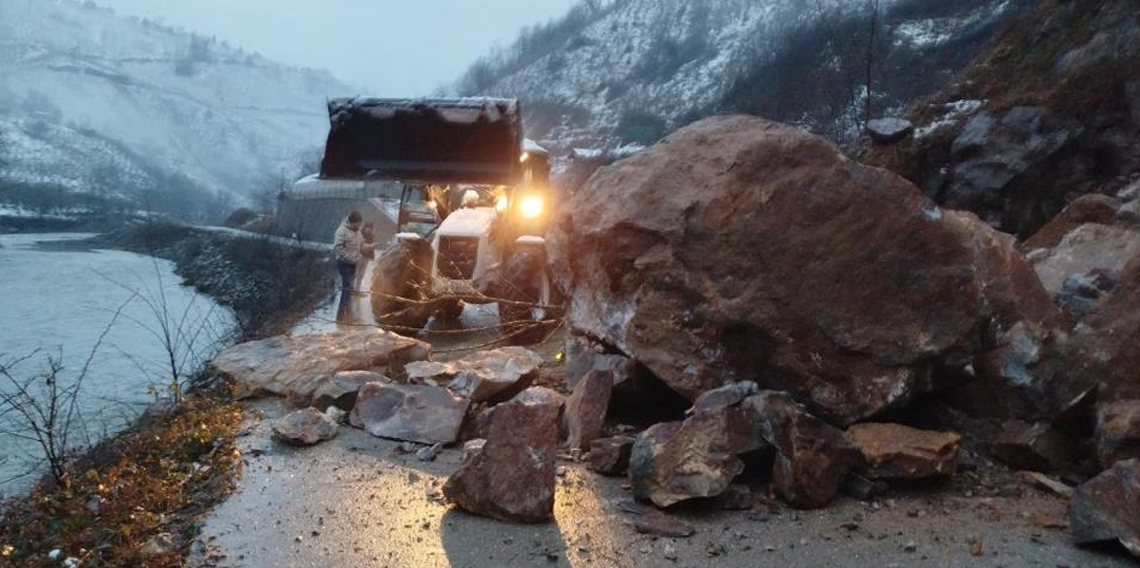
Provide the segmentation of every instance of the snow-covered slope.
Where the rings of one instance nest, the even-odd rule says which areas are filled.
[[[123,17],[88,2],[33,0],[3,0],[0,4],[0,127],[1,144],[0,177],[24,182],[51,179],[78,190],[95,189],[86,170],[114,171],[120,177],[143,175],[141,163],[171,175],[181,175],[209,191],[248,194],[270,175],[291,174],[303,154],[323,144],[328,121],[324,106],[327,97],[357,94],[325,71],[285,67],[220,42],[143,20]]]
[[[1033,0],[883,0],[879,3],[876,34],[868,34],[872,0],[612,0],[582,3],[568,25],[548,34],[558,41],[527,41],[484,59],[479,76],[491,79],[472,82],[472,73],[456,88],[464,94],[479,92],[523,98],[532,134],[554,148],[614,145],[661,134],[699,116],[727,110],[754,112],[831,134],[841,134],[849,126],[834,123],[851,119],[828,101],[811,102],[802,109],[788,103],[789,98],[813,99],[820,89],[820,75],[835,74],[831,85],[850,103],[847,115],[859,108],[866,92],[862,75],[870,36],[874,37],[875,79],[890,84],[888,74],[904,62],[926,62],[927,67],[903,69],[912,83],[933,80],[929,75],[964,65],[974,45],[985,41],[1001,22]],[[880,111],[902,107],[914,93],[874,93]],[[777,89],[790,91],[771,104],[762,102]]]

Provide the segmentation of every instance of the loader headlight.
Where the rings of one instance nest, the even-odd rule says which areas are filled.
[[[535,218],[543,214],[544,205],[542,197],[530,195],[523,198],[519,207],[520,212],[524,218]]]

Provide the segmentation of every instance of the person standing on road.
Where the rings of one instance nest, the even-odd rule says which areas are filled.
[[[337,322],[344,321],[346,317],[350,315],[352,301],[351,297],[354,290],[356,269],[361,260],[365,245],[361,232],[362,216],[358,211],[352,211],[337,229],[334,239],[334,248],[336,268],[340,278],[341,288],[341,295],[337,315]]]

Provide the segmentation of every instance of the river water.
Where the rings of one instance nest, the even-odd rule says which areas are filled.
[[[195,371],[235,334],[236,320],[231,312],[190,288],[182,287],[171,262],[129,252],[44,246],[39,243],[81,239],[91,235],[63,234],[0,235],[0,364],[10,367],[10,372],[18,381],[37,377],[49,366],[49,357],[58,359],[63,365],[60,384],[71,385],[83,374],[78,404],[86,428],[80,438],[94,440],[120,429],[159,397],[166,395],[172,374],[169,353],[175,353],[174,365],[183,375]],[[19,434],[27,434],[26,426],[5,404],[0,407],[0,497],[22,493],[36,480],[34,475],[20,477],[39,461],[36,445]],[[14,392],[10,380],[0,375],[0,393]],[[43,387],[43,379],[34,381],[33,388]],[[11,363],[35,353],[17,364]]]

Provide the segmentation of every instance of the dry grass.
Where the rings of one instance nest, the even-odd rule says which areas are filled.
[[[193,521],[231,491],[241,465],[234,442],[241,419],[240,407],[221,396],[203,395],[189,399],[171,412],[142,419],[137,427],[103,444],[75,466],[73,487],[66,491],[42,484],[27,496],[7,503],[0,524],[0,565],[16,568],[62,565],[66,558],[76,558],[82,567],[133,567],[152,568],[182,565],[185,549],[197,531]],[[175,548],[157,555],[146,551],[148,541],[163,532],[173,535]],[[49,560],[50,552],[59,549],[58,560]]]

